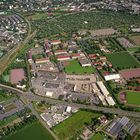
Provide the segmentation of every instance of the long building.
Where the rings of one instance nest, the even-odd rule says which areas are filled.
[[[107,90],[102,81],[98,81],[97,84],[104,96],[107,97],[109,94],[108,90]]]

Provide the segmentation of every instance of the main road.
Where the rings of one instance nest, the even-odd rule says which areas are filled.
[[[11,87],[6,85],[0,84],[0,88],[17,93],[17,94],[20,98],[21,100],[26,101],[29,103],[31,103],[33,101],[40,101],[44,100],[48,103],[51,104],[62,105],[60,104],[72,106],[83,109],[88,109],[96,111],[100,111],[106,113],[117,114],[123,116],[133,117],[138,118],[140,119],[140,112],[129,111],[120,109],[121,108],[115,108],[101,107],[93,105],[87,105],[74,103],[63,101],[53,99],[44,97],[39,95],[33,94],[33,93],[29,91],[30,92],[24,92],[16,88]]]

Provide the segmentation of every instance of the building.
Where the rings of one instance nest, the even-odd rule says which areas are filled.
[[[49,62],[49,58],[39,58],[41,59],[36,59],[35,62],[36,64],[40,64]]]
[[[10,72],[10,82],[13,84],[20,84],[20,81],[21,83],[23,79],[24,81],[25,77],[25,73],[23,69],[12,69]]]
[[[71,55],[72,60],[73,59],[77,59],[81,57],[80,53],[75,53]]]
[[[97,84],[104,96],[107,97],[109,94],[108,90],[107,90],[102,81],[98,81]]]
[[[104,76],[104,77],[106,81],[115,80],[119,80],[120,79],[120,75],[118,74],[112,74],[108,75]]]
[[[115,104],[115,103],[112,97],[110,96],[106,97],[106,99],[107,103],[111,106],[114,106]]]
[[[54,93],[49,91],[47,91],[46,94],[47,97],[52,97]]]
[[[88,55],[90,59],[96,59],[97,57],[97,55],[95,54],[90,54]]]
[[[67,51],[65,50],[56,50],[54,54],[56,55],[67,54]]]
[[[132,30],[131,28],[132,32],[140,32],[140,28],[132,28]]]
[[[71,112],[71,107],[69,106],[66,107],[66,112],[69,113]]]
[[[108,126],[106,131],[110,134],[116,138],[118,135],[127,124],[128,123],[130,119],[128,119],[128,118],[124,116],[125,117],[119,118],[118,118],[111,123],[112,124]]]
[[[79,61],[82,67],[87,67],[91,66],[91,63],[87,60],[89,59],[80,59]]]
[[[72,59],[70,57],[70,56],[65,55],[61,55],[56,57],[58,61],[63,61]]]
[[[31,51],[28,51],[27,55],[27,59],[30,64],[33,62],[32,58],[32,54]]]
[[[61,41],[59,40],[53,40],[52,42],[51,40],[51,45],[57,45],[61,44]]]

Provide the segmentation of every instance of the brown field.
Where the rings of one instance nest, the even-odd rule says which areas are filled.
[[[140,36],[133,36],[129,38],[135,43],[133,44],[136,44],[138,46],[140,46]]]
[[[8,104],[10,105],[5,106],[5,112],[8,112],[16,108],[17,107],[13,104]]]

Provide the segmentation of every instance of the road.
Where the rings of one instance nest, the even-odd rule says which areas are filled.
[[[21,100],[26,101],[27,101],[28,99],[29,103],[33,101],[40,101],[45,100],[47,103],[52,104],[57,104],[62,105],[60,104],[72,106],[83,109],[88,109],[96,111],[101,111],[105,113],[117,114],[123,116],[134,117],[140,119],[140,112],[128,111],[117,108],[113,108],[101,107],[93,105],[87,105],[74,103],[63,101],[53,99],[44,97],[37,95],[36,95],[31,92],[24,92],[18,89],[10,87],[11,86],[5,86],[7,85],[0,84],[0,88],[14,92],[18,94]]]

